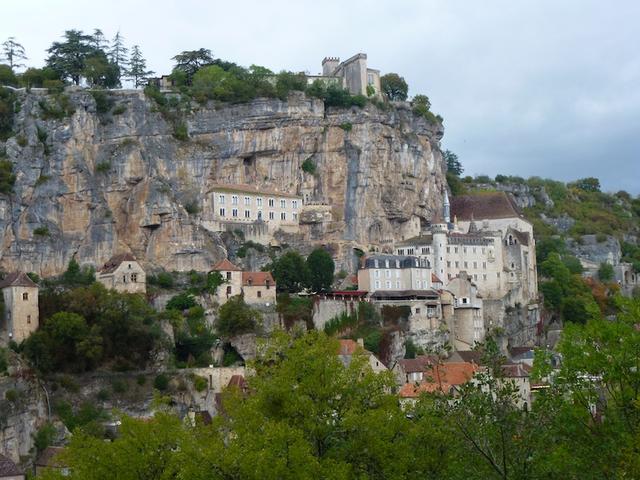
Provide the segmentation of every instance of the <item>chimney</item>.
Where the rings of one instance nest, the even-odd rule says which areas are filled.
[[[363,338],[358,338],[357,341],[358,345],[363,348],[364,348],[364,342]]]

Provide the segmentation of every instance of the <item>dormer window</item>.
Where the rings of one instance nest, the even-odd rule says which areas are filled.
[[[389,268],[389,260],[385,260],[385,268]]]
[[[374,261],[374,264],[375,268],[379,268],[379,262],[376,258]]]

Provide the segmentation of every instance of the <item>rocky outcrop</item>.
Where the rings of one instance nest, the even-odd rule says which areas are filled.
[[[189,132],[188,141],[174,139],[174,126],[141,91],[110,91],[105,94],[114,102],[110,112],[98,114],[93,96],[87,91],[66,92],[76,112],[63,119],[45,119],[41,102],[54,100],[42,92],[22,93],[14,127],[15,134],[4,146],[17,178],[12,195],[0,197],[1,268],[33,271],[45,276],[61,272],[74,254],[79,262],[100,265],[115,253],[129,251],[147,264],[171,270],[207,270],[212,263],[228,254],[218,233],[205,229],[213,214],[208,192],[213,183],[242,183],[301,194],[309,204],[323,205],[302,214],[299,242],[335,243],[336,258],[347,258],[353,247],[366,248],[413,235],[422,222],[430,219],[439,205],[445,182],[439,144],[443,126],[432,125],[402,106],[381,110],[371,104],[365,108],[325,109],[323,102],[294,94],[286,101],[262,98],[242,105],[194,106],[181,117]],[[316,165],[315,174],[305,173],[300,166],[309,158]]]

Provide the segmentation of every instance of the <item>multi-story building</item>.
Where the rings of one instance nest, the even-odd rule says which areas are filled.
[[[210,222],[216,231],[226,231],[238,229],[243,230],[243,227],[253,227],[257,230],[263,230],[262,234],[269,235],[278,230],[293,233],[298,231],[300,214],[303,206],[303,201],[301,196],[269,189],[258,189],[248,185],[234,184],[217,184],[212,186],[204,200],[204,211],[210,212],[210,218],[204,220]]]
[[[219,272],[225,282],[217,288],[215,295],[215,299],[219,305],[224,304],[231,297],[242,293],[242,270],[225,258],[212,267],[212,271]]]
[[[535,245],[532,225],[522,217],[507,194],[501,192],[455,197],[451,206],[445,191],[443,210],[444,215],[419,236],[396,244],[394,252],[398,255],[415,255],[433,265],[434,273],[446,284],[463,271],[473,280],[482,296],[489,299],[501,299],[510,293],[514,302],[527,303],[537,300],[537,282],[535,258]],[[450,209],[453,214],[453,223],[449,215]]]
[[[22,272],[13,272],[6,276],[0,283],[0,288],[2,291],[4,303],[4,325],[1,325],[0,331],[4,344],[11,340],[19,343],[24,340],[33,332],[38,328],[39,322],[38,291],[38,285],[31,280],[28,275]]]
[[[358,272],[358,284],[359,290],[374,292],[380,290],[391,291],[422,290],[432,288],[431,263],[426,259],[413,256],[406,256],[377,254],[365,257],[362,267]]]
[[[237,295],[243,295],[244,300],[247,304],[268,306],[275,305],[276,301],[276,284],[270,272],[247,272],[243,271],[238,267],[231,263],[228,259],[224,259],[216,264],[212,270],[220,273],[224,281],[224,283],[218,287],[215,297],[220,306],[225,303],[231,297]]]
[[[312,83],[317,80],[327,83],[336,83],[349,91],[352,95],[380,96],[381,89],[380,82],[380,71],[375,69],[368,68],[367,63],[367,55],[364,53],[359,53],[342,62],[338,57],[325,57],[322,62],[322,75],[307,76],[308,83]]]
[[[108,289],[113,289],[120,292],[127,293],[146,293],[146,275],[144,270],[133,255],[129,253],[123,253],[115,256],[105,263],[97,273],[96,279]]]

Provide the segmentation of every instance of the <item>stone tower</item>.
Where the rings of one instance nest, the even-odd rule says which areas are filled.
[[[322,62],[323,76],[332,76],[334,73],[340,62],[339,57],[325,57]]]
[[[38,328],[39,322],[38,291],[38,286],[24,272],[13,272],[0,282],[0,288],[2,291],[4,302],[4,322],[0,330],[2,338],[5,342],[12,340],[19,343],[25,339],[34,331]]]

